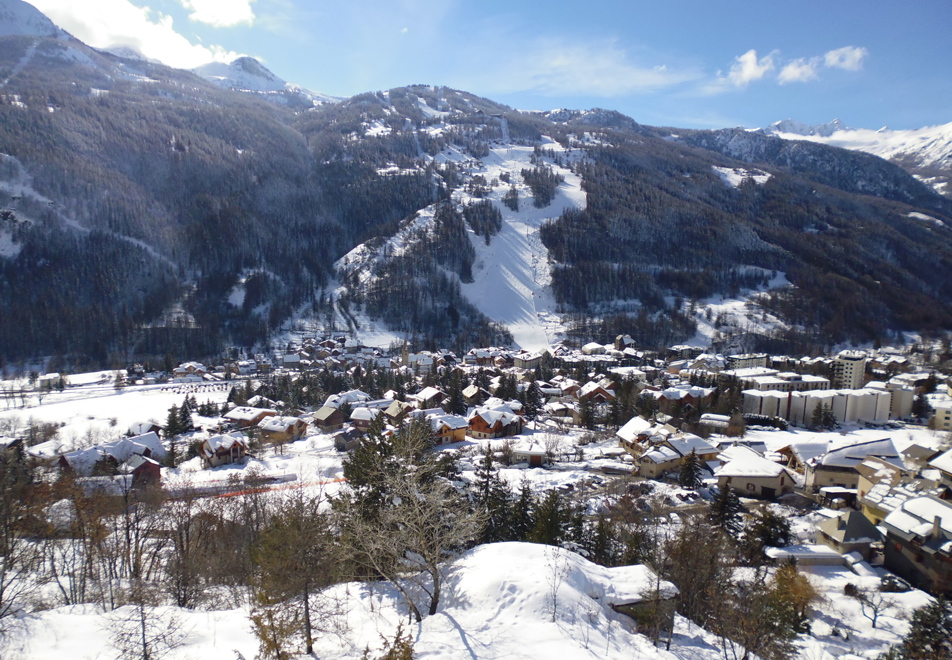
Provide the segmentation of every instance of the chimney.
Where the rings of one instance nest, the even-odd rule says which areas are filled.
[[[939,539],[941,532],[941,516],[937,515],[934,517],[934,521],[932,533],[932,539]]]

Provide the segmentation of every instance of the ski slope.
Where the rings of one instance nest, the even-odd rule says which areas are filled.
[[[477,254],[472,283],[462,284],[462,291],[469,301],[489,318],[508,327],[517,347],[532,350],[548,348],[563,325],[552,294],[549,253],[539,238],[539,230],[546,221],[557,217],[567,209],[585,209],[586,195],[581,188],[581,178],[565,167],[561,167],[546,158],[546,163],[565,179],[551,204],[541,209],[535,207],[528,187],[522,181],[521,170],[532,168],[533,146],[506,145],[493,148],[488,156],[481,160],[481,168],[473,171],[491,181],[505,173],[509,174],[519,193],[519,211],[513,211],[500,201],[509,189],[508,183],[495,188],[489,197],[504,216],[502,229],[487,245],[481,236],[469,235]],[[567,160],[574,160],[582,155],[576,150],[569,154],[560,144],[544,137],[542,148],[560,154]],[[462,193],[457,200],[465,203],[478,201]]]

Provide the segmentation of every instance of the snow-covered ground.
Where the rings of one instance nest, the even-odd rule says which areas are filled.
[[[770,174],[759,170],[736,167],[733,168],[725,167],[712,166],[712,168],[719,177],[723,180],[725,184],[733,188],[738,188],[744,181],[751,180],[761,185],[767,182],[771,176]]]
[[[719,295],[697,301],[693,316],[697,324],[697,333],[683,344],[707,348],[714,342],[718,335],[754,333],[767,334],[780,328],[785,324],[761,307],[757,301],[758,297],[766,291],[792,286],[785,273],[774,273],[767,285],[760,289],[742,291],[736,298]],[[743,347],[730,347],[734,349],[743,349]]]
[[[407,622],[406,609],[395,590],[386,584],[350,583],[332,587],[327,600],[337,602],[337,614],[330,623],[336,631],[319,633],[315,645],[315,658],[361,659],[365,648],[380,649],[382,638],[392,639],[400,623],[412,639],[416,658],[450,660],[519,658],[524,659],[640,658],[713,660],[720,656],[715,639],[681,618],[671,653],[653,646],[648,639],[633,632],[634,621],[610,609],[614,594],[628,590],[637,594],[642,585],[625,573],[599,567],[568,551],[532,544],[509,543],[480,546],[462,555],[448,570],[440,611],[417,624]],[[86,606],[43,611],[22,621],[4,638],[5,652],[23,660],[91,660],[112,657],[105,616]],[[256,657],[257,647],[245,609],[205,612],[160,607],[151,613],[168,621],[176,617],[184,637],[182,646],[171,653],[172,660],[195,658],[210,660]]]
[[[473,172],[491,181],[508,172],[519,194],[519,211],[513,211],[502,203],[501,199],[511,187],[506,182],[494,188],[489,197],[503,214],[502,230],[487,245],[481,237],[471,234],[470,238],[476,251],[476,260],[473,272],[474,282],[462,285],[463,293],[471,303],[491,319],[507,326],[513,334],[514,344],[519,348],[534,350],[549,348],[556,340],[556,334],[563,329],[561,318],[555,311],[555,302],[550,285],[551,281],[549,253],[539,237],[539,229],[545,221],[558,217],[567,209],[585,209],[586,195],[581,188],[581,178],[568,169],[557,165],[546,157],[547,164],[565,179],[551,204],[541,209],[534,206],[529,188],[522,181],[521,170],[532,168],[533,146],[507,145],[491,149],[490,154],[481,160],[482,167]],[[541,148],[553,151],[567,159],[571,157],[560,144],[543,137]],[[476,201],[464,195],[459,201]]]
[[[649,639],[634,632],[634,622],[610,608],[614,595],[643,588],[623,572],[600,567],[569,551],[535,544],[505,543],[477,546],[447,566],[444,593],[438,612],[417,624],[408,619],[404,602],[390,585],[382,583],[347,583],[331,587],[324,602],[333,603],[336,613],[324,622],[315,644],[316,658],[361,658],[365,648],[379,649],[383,639],[393,639],[399,624],[413,642],[415,658],[478,660],[517,658],[526,660],[616,658],[716,660],[723,657],[720,639],[678,615],[670,651],[652,645]],[[821,595],[811,617],[811,632],[797,638],[797,657],[812,660],[870,660],[899,641],[909,628],[908,613],[930,600],[922,591],[886,595],[891,603],[879,617],[876,629],[862,613],[859,602],[843,593],[846,584],[875,589],[880,581],[878,577],[860,577],[841,567],[817,566],[802,568]],[[96,660],[114,655],[110,645],[108,617],[91,605],[49,609],[16,621],[0,642],[0,654],[25,660]],[[257,646],[245,608],[217,611],[200,611],[165,607],[150,609],[150,615],[175,624],[183,644],[168,656],[173,660],[200,658],[211,660],[256,657]]]
[[[220,405],[226,400],[231,385],[224,383],[205,383],[128,386],[118,390],[114,387],[115,371],[101,371],[67,376],[70,385],[61,392],[54,390],[41,396],[33,394],[27,396],[27,407],[13,407],[7,398],[0,405],[0,422],[24,430],[32,421],[61,424],[58,435],[65,451],[113,440],[125,435],[131,423],[153,421],[163,425],[172,405],[181,406],[186,396],[194,396],[199,404],[210,402]],[[26,386],[23,381],[2,381],[0,391]]]

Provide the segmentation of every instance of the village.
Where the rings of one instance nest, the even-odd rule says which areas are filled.
[[[792,562],[838,585],[851,574],[857,582],[888,584],[895,592],[952,594],[952,395],[941,371],[943,345],[841,352],[828,357],[796,359],[765,354],[715,355],[690,346],[673,346],[660,353],[638,350],[626,335],[613,342],[539,352],[477,347],[460,356],[448,351],[367,348],[344,338],[315,338],[288,344],[284,351],[229,360],[213,368],[189,361],[167,372],[151,372],[137,365],[126,370],[67,375],[51,374],[3,381],[6,406],[0,413],[0,451],[25,456],[49,480],[71,479],[85,492],[113,496],[159,488],[171,496],[221,497],[254,489],[286,494],[295,490],[333,494],[344,485],[343,460],[369,438],[382,443],[411,423],[427,424],[431,450],[452,456],[464,483],[473,483],[487,455],[513,493],[528,483],[538,499],[553,490],[592,520],[628,504],[675,529],[687,515],[708,509],[722,493],[734,493],[751,519],[766,510],[788,520],[790,534],[764,550],[772,563]],[[907,627],[908,613],[895,598],[881,612],[896,642]],[[845,648],[833,625],[827,629],[824,652]],[[869,649],[883,646],[882,632],[868,638]],[[667,630],[675,629],[673,605]]]

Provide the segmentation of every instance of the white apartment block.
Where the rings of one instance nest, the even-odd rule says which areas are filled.
[[[858,389],[863,386],[868,354],[862,351],[847,350],[840,353],[835,359],[833,365],[833,384],[834,388],[851,389]]]
[[[814,412],[817,406],[824,405],[831,409],[838,422],[867,422],[881,424],[889,420],[891,397],[889,391],[882,389],[861,389],[845,390],[822,390],[799,392],[748,390],[743,391],[744,414],[756,414],[782,418],[798,426],[807,426],[811,424]]]

